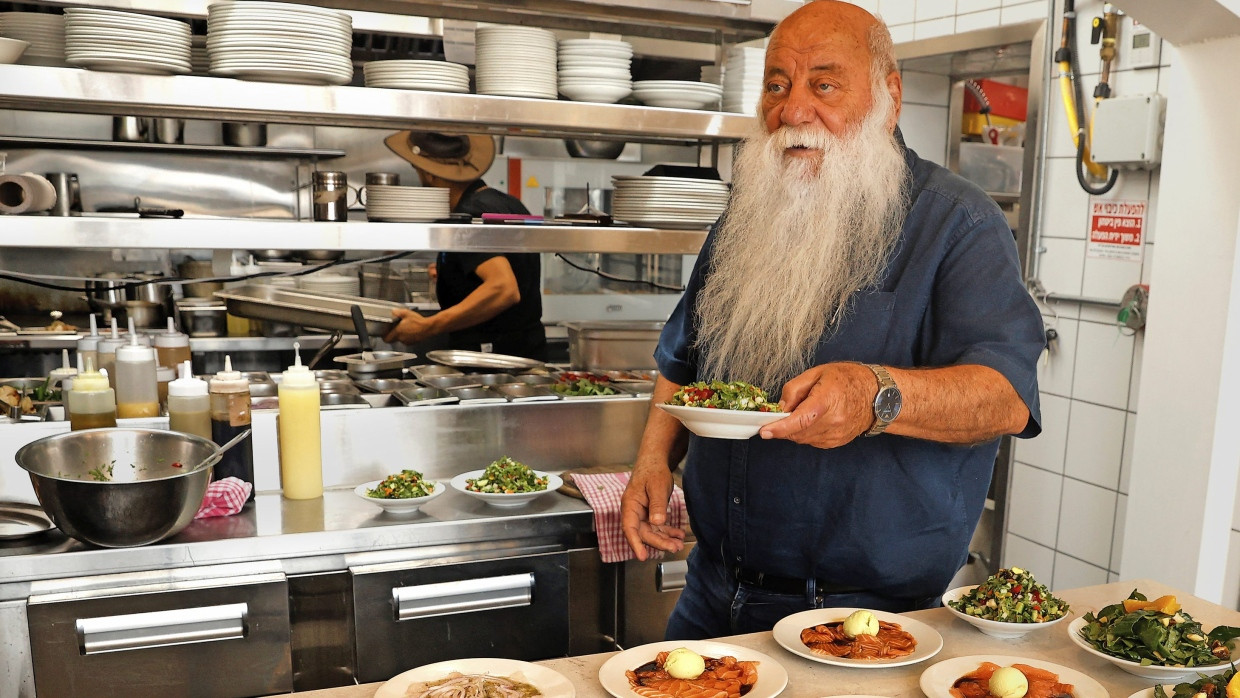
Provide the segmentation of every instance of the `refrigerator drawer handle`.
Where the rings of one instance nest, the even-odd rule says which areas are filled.
[[[657,566],[656,581],[656,589],[660,592],[669,592],[682,590],[686,584],[687,562],[683,560],[668,561]]]
[[[85,655],[223,640],[244,638],[247,630],[248,605],[243,603],[221,605],[80,619],[76,620],[76,630],[80,652]]]
[[[398,621],[531,605],[534,585],[534,573],[522,573],[502,576],[393,588],[392,599]]]

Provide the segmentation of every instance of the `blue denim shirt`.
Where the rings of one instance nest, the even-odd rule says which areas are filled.
[[[942,593],[967,556],[967,547],[983,508],[999,440],[972,446],[954,445],[885,434],[824,450],[783,440],[691,438],[684,483],[693,529],[702,552],[722,563],[788,577],[815,578],[899,598],[927,597]],[[857,361],[900,367],[939,367],[970,364],[989,366],[1006,377],[1029,409],[1030,418],[1020,437],[1035,437],[1041,430],[1035,365],[1045,343],[1042,319],[1022,280],[1013,235],[997,205],[976,186],[906,149],[906,162],[911,171],[910,206],[898,244],[880,286],[861,293],[836,333],[818,344],[814,362]],[[695,350],[694,305],[710,262],[714,230],[704,244],[685,293],[663,330],[655,355],[661,374],[678,385],[714,377],[698,375]]]

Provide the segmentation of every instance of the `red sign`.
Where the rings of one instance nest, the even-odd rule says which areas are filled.
[[[1097,258],[1136,261],[1140,261],[1142,257],[1145,220],[1148,203],[1144,201],[1093,200],[1089,203],[1091,207],[1087,256]]]

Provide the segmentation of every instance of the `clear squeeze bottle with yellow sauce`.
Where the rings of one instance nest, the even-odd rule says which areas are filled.
[[[111,334],[98,342],[96,349],[98,370],[106,376],[110,386],[116,388],[115,375],[116,350],[125,344],[127,340],[120,337],[115,317],[111,325]]]
[[[115,371],[115,387],[117,403],[117,418],[156,417],[160,415],[155,352],[151,347],[139,344],[137,334],[130,333],[130,344],[121,347],[116,350]]]
[[[65,396],[69,414],[71,430],[75,431],[79,430],[117,426],[117,411],[114,391],[109,385],[106,377],[94,369],[92,362],[88,359],[83,362],[83,370],[74,377],[71,387]]]
[[[188,335],[176,330],[173,317],[168,317],[166,332],[155,335],[154,342],[157,358],[157,366],[175,370],[182,362],[191,360],[191,349]]]
[[[207,382],[192,376],[191,361],[186,361],[179,366],[179,377],[170,382],[168,390],[168,406],[169,428],[174,431],[192,434],[208,439],[212,439],[212,426],[210,414],[210,402]]]
[[[280,467],[283,495],[287,499],[312,499],[323,495],[321,448],[320,399],[318,383],[313,373],[300,362],[299,343],[294,343],[295,363],[284,372],[278,389],[279,411],[277,419]]]
[[[213,441],[219,445],[223,445],[242,432],[250,428],[251,418],[249,382],[241,373],[232,369],[230,356],[226,355],[224,369],[216,374],[209,383],[210,415]],[[228,477],[236,477],[245,482],[253,484],[254,478],[252,439],[244,439],[222,455],[213,472],[212,479],[219,480]],[[250,501],[255,497],[251,489]]]
[[[102,338],[98,331],[96,316],[92,313],[89,317],[90,327],[90,334],[82,337],[77,340],[76,348],[78,356],[83,360],[90,359],[92,367],[98,365],[97,347],[99,342]]]

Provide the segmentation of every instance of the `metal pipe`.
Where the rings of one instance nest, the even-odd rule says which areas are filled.
[[[1053,293],[1049,293],[1039,297],[1045,302],[1068,302],[1107,307],[1120,308],[1124,305],[1120,300],[1116,300],[1078,296],[1073,296]]]

